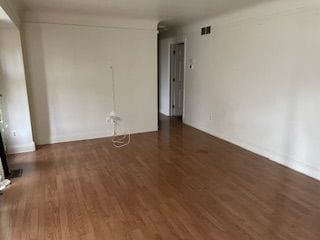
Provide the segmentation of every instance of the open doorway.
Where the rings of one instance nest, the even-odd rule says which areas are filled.
[[[184,115],[184,103],[185,73],[186,55],[185,40],[177,41],[177,39],[172,37],[168,36],[164,33],[159,35],[158,50],[158,88],[159,118],[159,126],[161,125],[160,122],[165,120],[169,120],[173,118],[182,122]]]
[[[183,115],[184,85],[184,78],[185,48],[184,43],[179,43],[177,44],[171,44],[170,49],[170,102],[170,116],[175,117],[179,117],[182,119]]]

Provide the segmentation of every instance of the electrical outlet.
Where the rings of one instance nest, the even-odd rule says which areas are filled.
[[[12,136],[15,137],[17,136],[17,131],[13,130],[12,132]]]
[[[213,113],[211,112],[209,116],[209,120],[212,121],[213,119]]]

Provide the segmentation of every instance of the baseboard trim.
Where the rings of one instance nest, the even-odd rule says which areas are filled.
[[[161,111],[160,109],[159,113],[169,117],[170,115],[171,114],[165,111]]]
[[[60,143],[69,142],[86,140],[102,138],[106,137],[110,137],[111,135],[104,133],[98,132],[100,133],[89,133],[73,135],[66,135],[54,136],[47,138],[41,138],[37,139],[37,145],[41,145],[50,144]]]
[[[8,154],[15,154],[19,153],[34,152],[36,150],[35,143],[33,142],[30,143],[17,145],[10,145],[10,143],[7,147]]]
[[[98,132],[89,132],[81,134],[71,135],[62,135],[52,136],[48,138],[41,137],[37,139],[36,140],[37,145],[53,144],[58,143],[70,142],[87,140],[104,138],[111,137],[113,133],[106,131],[100,131]],[[158,131],[156,126],[156,128],[149,129],[141,131],[133,131],[129,134],[136,134],[152,132]]]
[[[317,180],[320,181],[320,169],[310,166],[292,157],[279,154],[261,148],[247,143],[246,142],[236,138],[228,136],[225,134],[213,131],[204,127],[195,126],[189,123],[185,123],[190,126],[206,133],[213,136],[238,146],[244,149],[266,158],[281,165],[289,168],[295,171]]]

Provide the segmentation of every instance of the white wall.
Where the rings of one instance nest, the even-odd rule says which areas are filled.
[[[194,69],[187,68],[185,84],[185,122],[190,125],[243,147],[320,180],[320,130],[319,126],[320,118],[319,106],[320,102],[320,69],[319,65],[320,47],[320,11],[319,5],[307,6],[298,6],[289,3],[288,5],[265,5],[238,12],[216,19],[211,19],[181,28],[179,36],[185,38],[187,43],[187,63],[194,62]],[[212,24],[214,34],[205,36],[200,36],[200,27]]]
[[[23,62],[20,35],[19,31],[14,28],[0,28],[0,92],[3,96],[3,104],[5,108],[4,111],[5,117],[8,124],[8,128],[6,131],[6,141],[9,153],[14,153],[31,151],[35,150],[35,146],[33,140],[31,125],[25,77],[24,66]],[[16,136],[12,135],[14,130],[16,132]]]
[[[105,22],[98,24],[94,22],[88,24],[72,22],[66,23],[64,18],[56,18],[64,22],[47,23],[41,23],[42,19],[37,16],[37,20],[29,20],[23,24],[23,42],[27,72],[27,80],[29,89],[32,119],[36,143],[41,144],[84,139],[109,136],[112,130],[106,126],[105,120],[112,109],[111,74],[109,66],[113,65],[115,73],[116,89],[116,94],[118,106],[117,112],[123,117],[133,133],[153,131],[157,131],[157,38],[156,25],[138,23],[135,27],[134,20],[121,22],[121,26],[115,26],[118,21],[112,21],[112,26],[105,26]],[[124,24],[131,22],[128,27]]]
[[[159,40],[159,112],[165,115],[169,116],[170,114],[170,46],[174,43],[174,39],[172,38],[165,38]]]

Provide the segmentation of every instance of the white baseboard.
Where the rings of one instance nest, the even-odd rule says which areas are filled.
[[[194,126],[189,123],[185,123],[199,130],[226,141],[232,144],[239,146],[244,149],[264,157],[272,161],[289,168],[303,174],[320,181],[320,168],[313,167],[304,163],[303,162],[293,158],[294,157],[282,155],[262,148],[257,146],[254,146],[243,141],[226,135],[226,134],[215,132],[209,129],[202,127]]]
[[[107,131],[99,131],[95,132],[85,132],[80,134],[68,135],[58,135],[52,136],[48,138],[42,137],[38,138],[36,141],[38,145],[51,144],[67,142],[78,141],[86,140],[104,138],[113,136],[112,135],[112,133]],[[156,128],[148,129],[141,131],[132,131],[131,134],[145,133],[150,132],[158,131],[156,126]]]
[[[10,145],[10,143],[7,147],[8,154],[13,154],[22,153],[31,152],[35,151],[36,147],[35,148],[35,143],[33,142],[26,144],[14,145]]]
[[[106,132],[89,132],[91,133],[86,133],[70,135],[59,135],[48,137],[50,138],[41,137],[38,139],[37,140],[37,144],[42,145],[47,144],[51,144],[67,142],[77,141],[86,140],[102,138],[111,136],[110,135],[105,133]]]
[[[166,116],[170,116],[170,113],[166,111],[162,111],[160,110],[159,112],[164,115]]]

